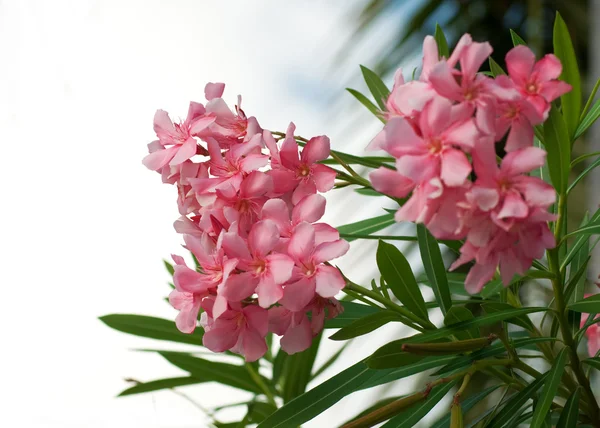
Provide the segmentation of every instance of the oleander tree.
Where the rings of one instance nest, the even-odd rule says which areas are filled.
[[[299,427],[354,392],[396,382],[415,374],[424,374],[426,380],[411,393],[366,404],[364,412],[348,415],[344,427],[415,427],[446,395],[452,398],[433,427],[514,427],[519,426],[600,427],[600,410],[592,385],[600,367],[600,296],[586,280],[590,255],[600,236],[600,210],[587,214],[579,227],[569,229],[567,203],[570,194],[600,162],[600,152],[572,157],[573,147],[600,115],[600,101],[594,102],[597,85],[586,103],[582,102],[581,78],[568,29],[558,13],[552,31],[554,52],[538,58],[516,32],[511,32],[514,47],[502,58],[493,58],[493,47],[464,33],[451,51],[441,27],[423,41],[422,65],[418,73],[396,72],[391,91],[375,73],[364,66],[361,70],[372,97],[349,90],[382,124],[382,129],[365,147],[368,157],[331,150],[328,136],[303,138],[292,122],[284,132],[263,129],[256,118],[242,111],[240,97],[233,111],[223,100],[224,83],[207,83],[204,104],[191,101],[185,121],[173,122],[166,111],[158,110],[153,120],[157,138],[142,163],[176,188],[179,214],[173,228],[182,235],[185,253],[164,262],[173,279],[168,301],[178,311],[174,321],[139,315],[113,314],[101,318],[108,326],[130,334],[192,345],[215,352],[216,359],[178,350],[156,352],[189,375],[134,384],[120,395],[130,395],[215,381],[253,394],[252,400],[232,405],[248,408],[243,420],[225,423],[218,418],[221,407],[207,411],[214,427]],[[323,340],[349,341],[391,323],[403,324],[414,334],[388,343],[312,388],[306,386],[339,359],[344,347],[318,368],[314,361]],[[321,221],[326,209],[325,192],[349,186],[367,197],[380,196],[384,215],[337,227]],[[377,266],[379,274],[369,286],[357,284],[334,264],[355,246],[368,239],[379,240],[376,254],[366,262]],[[416,276],[396,242],[414,241],[419,247],[425,274]],[[523,286],[551,290],[551,298],[535,307],[520,299]],[[382,235],[377,233],[395,222],[415,223],[415,236]],[[575,177],[572,168],[583,161],[590,165]],[[421,290],[430,287],[436,299],[426,302]],[[365,177],[355,171],[358,165],[371,171]]]

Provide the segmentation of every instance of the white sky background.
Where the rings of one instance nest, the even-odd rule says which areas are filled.
[[[171,226],[177,215],[175,188],[161,184],[160,177],[141,166],[147,143],[153,139],[152,118],[157,107],[168,110],[174,118],[186,116],[189,100],[203,101],[203,86],[208,81],[226,81],[225,97],[232,105],[238,92],[244,96],[243,108],[268,129],[284,131],[291,119],[302,136],[329,134],[334,148],[359,154],[380,126],[368,113],[331,104],[331,94],[341,93],[348,82],[340,75],[329,75],[330,56],[349,33],[348,1],[71,1],[1,0],[0,5],[0,125],[2,140],[0,237],[1,282],[4,293],[0,306],[2,345],[0,359],[0,427],[188,427],[207,426],[202,414],[185,400],[168,391],[119,399],[113,397],[127,386],[122,378],[131,377],[144,381],[183,374],[156,354],[131,352],[131,348],[187,349],[182,345],[141,339],[108,329],[96,317],[109,313],[137,313],[173,319],[176,312],[162,300],[169,290],[161,260],[173,252],[182,253],[181,240]],[[330,198],[326,219],[335,226],[381,214],[382,198],[375,201],[347,192]],[[380,393],[369,391],[354,395],[304,426],[332,427],[354,415]],[[374,272],[374,246],[360,244],[340,264],[350,276],[366,283]],[[369,354],[392,335],[407,334],[396,327],[360,340],[325,378]],[[210,384],[182,389],[207,407],[246,397],[228,388]],[[348,75],[358,70],[358,63],[369,63],[369,49],[355,50]],[[321,362],[338,346],[328,343],[317,359]],[[343,123],[365,123],[350,130]]]

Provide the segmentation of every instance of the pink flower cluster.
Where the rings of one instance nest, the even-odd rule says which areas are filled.
[[[207,105],[191,102],[186,120],[174,124],[166,112],[158,110],[154,119],[154,129],[159,139],[149,144],[149,153],[142,161],[149,169],[161,172],[163,182],[177,185],[180,216],[174,228],[183,235],[185,246],[195,257],[198,267],[189,268],[182,257],[174,255],[174,289],[168,298],[179,313],[175,321],[180,332],[191,333],[196,328],[199,312],[203,310],[200,323],[206,329],[202,340],[205,346],[215,352],[231,351],[244,355],[247,361],[255,361],[267,351],[265,336],[270,331],[282,336],[281,346],[289,354],[309,348],[313,337],[323,329],[325,317],[335,317],[343,309],[334,297],[345,285],[345,280],[337,269],[326,262],[347,253],[349,243],[340,239],[337,229],[319,221],[325,212],[325,198],[317,192],[329,191],[334,185],[336,171],[317,162],[328,158],[330,150],[329,138],[322,136],[312,138],[301,151],[294,137],[295,126],[291,123],[281,147],[269,131],[262,130],[254,117],[247,117],[238,103],[233,113],[222,98],[224,83],[208,83],[205,90]]]
[[[547,223],[555,218],[546,209],[556,201],[553,186],[527,174],[545,163],[545,150],[533,147],[534,127],[547,119],[551,101],[570,90],[570,85],[558,80],[562,67],[558,59],[550,54],[537,61],[530,49],[524,46],[516,46],[505,56],[508,74],[492,78],[478,71],[493,51],[490,44],[474,42],[469,35],[463,35],[449,58],[439,58],[435,39],[429,35],[424,41],[422,71],[419,80],[404,82],[401,69],[397,71],[393,89],[387,100],[386,125],[368,146],[370,150],[385,150],[396,159],[396,170],[382,167],[371,173],[370,178],[375,189],[397,198],[411,196],[396,214],[396,220],[424,223],[437,239],[465,239],[460,258],[453,264],[452,269],[470,261],[475,261],[464,284],[469,292],[476,293],[492,278],[498,266],[505,286],[516,274],[523,274],[531,265],[533,260],[542,257],[545,250],[556,245]],[[507,134],[504,150],[508,153],[499,166],[496,157],[496,143],[503,141]]]

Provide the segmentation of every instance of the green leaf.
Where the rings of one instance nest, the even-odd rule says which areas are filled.
[[[344,397],[352,393],[372,376],[374,371],[370,370],[367,366],[362,363],[357,363],[333,377],[287,403],[271,415],[258,425],[259,428],[280,428],[297,427],[321,413],[336,403]]]
[[[511,38],[514,46],[523,45],[527,45],[525,41],[514,31],[512,29],[508,30],[510,31]]]
[[[489,387],[482,391],[472,395],[461,401],[461,405],[463,413],[467,412],[471,409],[478,403],[501,386],[500,384]],[[431,428],[446,428],[450,426],[450,420],[451,414],[447,413],[445,416],[431,426]]]
[[[367,196],[376,196],[374,197],[381,196],[386,196],[381,193],[369,188],[357,188],[359,189],[354,189],[355,192],[362,195]]]
[[[437,241],[426,228],[423,224],[417,224],[417,235],[423,264],[425,271],[440,307],[441,311],[445,315],[452,306],[452,302],[446,274],[446,269],[444,265],[442,255]]]
[[[416,315],[424,319],[428,319],[428,315],[424,300],[412,271],[410,265],[400,250],[393,245],[384,242],[380,240],[379,243],[376,256],[378,267],[387,284],[397,298],[403,303],[405,307]]]
[[[437,45],[439,58],[449,58],[450,55],[447,40],[441,27],[437,23],[436,26],[434,36]]]
[[[177,387],[202,383],[207,381],[205,380],[187,376],[187,377],[166,378],[147,382],[140,383],[123,391],[118,395],[119,397],[143,393],[156,391],[164,389],[169,389]]]
[[[422,358],[415,363],[399,367],[384,369],[370,369],[371,377],[360,386],[359,389],[368,389],[380,385],[386,384],[424,371],[430,369],[435,368],[448,363],[457,357],[453,355],[446,355],[444,356],[430,356]],[[389,365],[398,365],[398,362]]]
[[[257,401],[248,404],[248,408],[247,421],[250,423],[259,423],[266,419],[270,414],[274,413],[277,409],[277,407],[269,403]]]
[[[285,364],[286,360],[290,357],[287,353],[280,348],[273,362],[272,369],[272,384],[278,384],[280,379],[282,378],[283,371]]]
[[[506,73],[505,72],[499,64],[491,57],[489,57],[489,64],[490,70],[494,78],[500,75],[505,75]]]
[[[586,313],[600,313],[600,294],[596,294],[584,299],[577,302],[572,303],[568,305],[568,309],[574,311]]]
[[[399,318],[396,312],[390,311],[381,311],[356,320],[328,338],[332,340],[346,340],[369,333],[390,322],[395,321],[399,321]]]
[[[574,180],[568,188],[567,190],[567,194],[569,194],[584,177],[600,165],[600,157],[599,157],[591,164]]]
[[[482,306],[487,313],[495,313],[507,310],[514,309],[514,307],[509,304],[500,302],[485,302]],[[506,320],[513,324],[520,326],[529,331],[534,331],[534,326],[530,319],[525,315]]]
[[[284,402],[288,402],[292,399],[304,393],[311,378],[312,370],[319,347],[322,336],[320,333],[313,341],[310,347],[304,351],[288,356],[285,361],[283,372],[283,379],[282,396]]]
[[[364,234],[368,235],[381,230],[395,223],[394,214],[391,213],[380,216],[337,227],[340,234]],[[346,238],[347,241],[352,241],[357,238]]]
[[[600,224],[589,224],[585,226],[584,226],[577,230],[567,234],[564,237],[564,239],[571,237],[578,236],[586,236],[600,234]]]
[[[473,319],[474,317],[470,310],[463,306],[453,306],[446,315],[444,319],[444,325],[448,326]],[[460,340],[464,340],[471,339],[479,337],[479,331],[475,328],[470,328],[460,332],[456,332],[455,336]]]
[[[587,114],[579,124],[575,133],[574,138],[575,139],[579,138],[600,116],[600,98],[594,104],[590,110]]]
[[[174,321],[147,316],[128,314],[111,314],[98,318],[108,326],[116,330],[126,333],[138,336],[156,339],[196,345],[202,345],[203,329],[196,329],[193,333],[189,334],[181,333],[176,327]]]
[[[440,375],[464,368],[470,365],[475,361],[486,358],[502,355],[506,353],[506,349],[502,343],[498,343],[491,346],[474,352],[465,356],[456,356],[445,366],[433,374],[436,375]],[[526,348],[539,343],[558,340],[556,338],[546,337],[537,337],[533,338],[514,339],[511,344],[514,349]]]
[[[406,353],[402,350],[403,343],[416,343],[431,342],[453,335],[466,329],[484,326],[492,324],[526,314],[548,310],[548,308],[521,308],[486,314],[469,320],[457,323],[447,327],[418,334],[411,337],[390,342],[377,350],[368,360],[370,366],[374,366],[376,361],[394,361],[399,356],[405,356]]]
[[[569,264],[573,259],[581,248],[587,243],[589,247],[589,235],[580,235],[569,249],[569,250],[561,264],[560,270],[564,271]],[[598,209],[594,215],[590,219],[585,225],[594,224],[600,221],[600,209]]]
[[[372,95],[382,111],[386,111],[386,107],[385,103],[388,97],[390,92],[379,76],[374,72],[365,66],[361,65],[360,67],[365,81]]]
[[[388,397],[378,401],[374,404],[370,406],[366,409],[362,411],[355,416],[350,419],[340,426],[343,426],[366,415],[371,413],[376,410],[387,405],[404,397],[405,396],[394,396],[392,397]]]
[[[582,360],[582,363],[584,363],[596,369],[596,370],[600,370],[600,358],[598,357],[594,357],[596,358],[590,358]]]
[[[172,364],[188,372],[194,377],[201,379],[206,382],[211,381],[259,394],[263,392],[249,374],[245,367],[226,363],[216,362],[210,361],[184,354],[174,352],[162,351],[158,353]],[[271,383],[267,379],[263,377],[263,381],[267,384]]]
[[[345,89],[351,94],[362,104],[374,115],[382,122],[385,123],[385,119],[382,117],[381,112],[376,105],[375,105],[365,96],[361,93],[355,90],[350,88]]]
[[[486,426],[490,428],[500,428],[510,421],[516,415],[520,414],[519,410],[524,406],[526,402],[534,396],[538,390],[545,384],[548,373],[546,373],[534,381],[521,391],[519,393],[515,394],[509,399],[501,410]]]
[[[570,167],[571,147],[568,131],[563,116],[553,104],[550,111],[549,119],[543,125],[546,150],[547,150],[547,159],[551,181],[558,193],[563,193],[567,191]]]
[[[459,273],[446,273],[449,289],[452,294],[467,297],[472,297],[473,295],[467,292],[464,285],[466,275]],[[431,284],[429,280],[426,275],[419,277],[417,281],[423,284],[431,287]]]
[[[342,306],[344,307],[344,311],[336,317],[325,321],[325,328],[343,328],[360,319],[366,316],[381,312],[382,310],[368,305],[345,301],[341,301]]]
[[[174,274],[174,268],[172,264],[166,260],[163,259],[163,263],[166,269],[171,276],[175,275]]]
[[[579,402],[581,390],[579,386],[572,395],[568,399],[566,403],[565,403],[558,422],[555,428],[571,428],[576,426],[579,413]]]
[[[531,423],[531,427],[536,428],[541,428],[544,424],[545,420],[558,389],[565,367],[567,359],[567,348],[563,348],[554,361],[551,369],[550,369],[539,399],[536,404],[534,410],[533,418]]]
[[[562,64],[562,73],[559,78],[572,86],[572,90],[561,96],[561,106],[568,131],[568,136],[574,136],[579,123],[580,112],[582,100],[580,75],[577,63],[577,59],[568,29],[559,12],[557,12],[554,24],[553,35],[554,54],[559,58]]]
[[[455,380],[446,384],[439,385],[433,388],[427,398],[427,399],[416,404],[403,411],[391,419],[381,427],[384,428],[411,428],[426,415],[430,412],[433,408],[456,384],[459,380]]]
[[[321,366],[312,374],[311,379],[315,378],[321,374],[335,363],[351,342],[347,342],[337,351]]]

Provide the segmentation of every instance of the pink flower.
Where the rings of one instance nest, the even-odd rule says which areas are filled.
[[[405,83],[402,74],[402,69],[398,69],[395,75],[393,88],[387,100],[386,105],[387,112],[386,116],[388,119],[396,116],[407,117],[413,117],[423,110],[423,108],[436,94],[435,90],[429,82],[429,78],[431,71],[436,64],[440,63],[437,44],[435,40],[432,36],[426,36],[423,45],[423,57],[421,73],[419,79]],[[457,63],[461,53],[472,41],[469,35],[465,34],[460,39],[450,58],[445,60],[449,67],[453,68]]]
[[[158,170],[167,165],[173,166],[178,165],[189,159],[198,153],[198,149],[202,153],[203,149],[198,146],[196,141],[193,136],[199,134],[215,121],[214,115],[207,115],[202,104],[191,102],[186,120],[182,123],[173,123],[166,112],[162,110],[157,111],[154,118],[154,129],[159,139],[151,143],[148,146],[150,153],[143,160],[143,164],[151,170]]]
[[[343,255],[348,251],[349,245],[345,240],[326,242],[316,245],[314,225],[304,222],[297,225],[290,240],[288,248],[288,254],[294,261],[296,265],[296,272],[284,289],[284,294],[280,302],[283,306],[292,311],[302,310],[313,298],[316,293],[325,298],[333,297],[345,286],[345,282],[339,271],[335,267],[322,264],[325,262]]]
[[[493,146],[485,145],[480,145],[474,154],[474,160],[476,171],[478,177],[470,192],[472,200],[481,211],[490,212],[491,219],[500,227],[509,230],[513,223],[528,216],[531,207],[540,207],[545,209],[555,202],[556,195],[554,188],[539,178],[525,175],[524,174],[542,166],[545,162],[546,152],[541,149],[533,147],[524,148],[508,153],[504,158],[500,167],[497,167]]]
[[[179,330],[186,333],[190,333],[196,328],[196,320],[202,299],[212,293],[216,292],[217,287],[228,277],[237,264],[237,260],[228,260],[224,258],[224,254],[220,247],[220,242],[216,245],[209,236],[205,234],[200,238],[184,235],[184,239],[187,249],[192,252],[202,267],[202,273],[189,268],[180,256],[172,256],[175,262],[173,280],[176,288],[170,293],[169,300],[173,307],[181,311],[176,318],[176,324]]]
[[[299,147],[293,135],[294,128],[293,123],[289,128],[279,153],[281,168],[275,168],[269,172],[274,182],[273,191],[275,195],[280,196],[292,191],[292,201],[294,205],[306,196],[318,192],[326,192],[333,187],[336,175],[334,170],[317,162],[325,159],[329,156],[330,150],[329,138],[325,136],[314,137],[310,139],[299,156]]]
[[[214,121],[199,137],[204,138],[211,137],[216,140],[222,148],[227,148],[233,145],[249,141],[256,134],[263,131],[254,117],[247,117],[245,113],[241,108],[241,96],[238,96],[238,101],[235,107],[236,113],[232,112],[223,99],[221,98],[225,87],[224,83],[208,83],[205,88],[205,94],[208,101],[206,107],[206,111],[215,117]]]
[[[534,134],[534,126],[543,123],[543,119],[528,101],[522,99],[520,100],[499,103],[497,107],[498,116],[496,120],[496,140],[501,139],[506,133],[510,129],[505,147],[505,151],[509,152],[531,146],[533,142]]]
[[[268,199],[266,195],[272,190],[273,185],[273,181],[271,177],[265,173],[260,171],[253,171],[244,178],[241,183],[238,190],[230,182],[224,186],[216,189],[217,200],[215,202],[215,207],[222,209],[225,216],[229,223],[238,222],[241,228],[245,230],[249,230],[252,224],[258,220],[263,205]]]
[[[240,301],[252,295],[256,289],[260,306],[267,308],[281,299],[283,295],[282,285],[291,278],[294,261],[285,254],[273,252],[279,243],[280,237],[276,224],[270,220],[263,220],[254,224],[248,236],[247,242],[235,232],[224,233],[223,246],[228,256],[238,259],[237,269],[244,272],[230,275],[224,285],[222,295],[229,301]]]
[[[391,119],[371,143],[367,149],[382,149],[397,158],[396,167],[399,173],[417,184],[429,181],[435,177],[440,177],[444,184],[448,186],[462,186],[471,172],[471,166],[464,152],[470,151],[481,136],[473,120],[460,117],[453,117],[451,102],[441,97],[435,97],[425,106],[418,120],[419,129],[417,133],[406,119],[399,117]],[[410,183],[406,182],[396,194],[403,194],[404,190],[410,188]],[[376,179],[382,178],[376,174]]]
[[[557,80],[562,71],[562,66],[559,59],[552,54],[548,54],[536,63],[534,53],[527,47],[523,45],[519,45],[510,50],[506,56],[506,63],[509,77],[519,91],[531,105],[535,108],[537,115],[545,120],[547,117],[551,102],[558,97],[571,90],[571,86],[564,82]]]
[[[267,310],[257,306],[249,305],[244,307],[240,304],[234,304],[217,319],[213,319],[212,315],[214,299],[208,298],[203,300],[202,306],[205,311],[201,318],[201,324],[205,330],[203,338],[203,345],[214,352],[223,352],[228,350],[243,355],[248,362],[256,361],[265,354],[268,348],[265,341],[265,337],[268,331],[268,315]]]
[[[323,242],[327,242],[334,241],[339,239],[339,233],[336,229],[325,223],[315,223],[324,215],[326,202],[325,198],[321,195],[317,194],[312,194],[302,199],[298,204],[293,207],[290,218],[290,210],[288,204],[281,199],[271,199],[266,202],[262,209],[261,218],[272,220],[277,225],[281,238],[281,245],[287,249],[287,245],[297,225],[303,222],[313,223],[315,234],[315,241],[317,245]]]
[[[429,75],[429,81],[438,94],[448,99],[459,103],[458,106],[470,114],[476,111],[476,123],[481,132],[493,135],[495,130],[495,105],[498,99],[505,100],[515,99],[518,95],[517,91],[497,85],[495,81],[479,73],[478,70],[491,53],[492,49],[489,43],[482,43],[472,42],[465,45],[459,54],[460,72],[454,69],[452,64],[443,61],[434,66]]]
[[[311,328],[311,324],[304,310],[293,312],[282,306],[272,307],[268,312],[269,316],[269,331],[283,337],[280,342],[282,349],[289,355],[303,351],[309,348],[312,344],[313,334]]]

